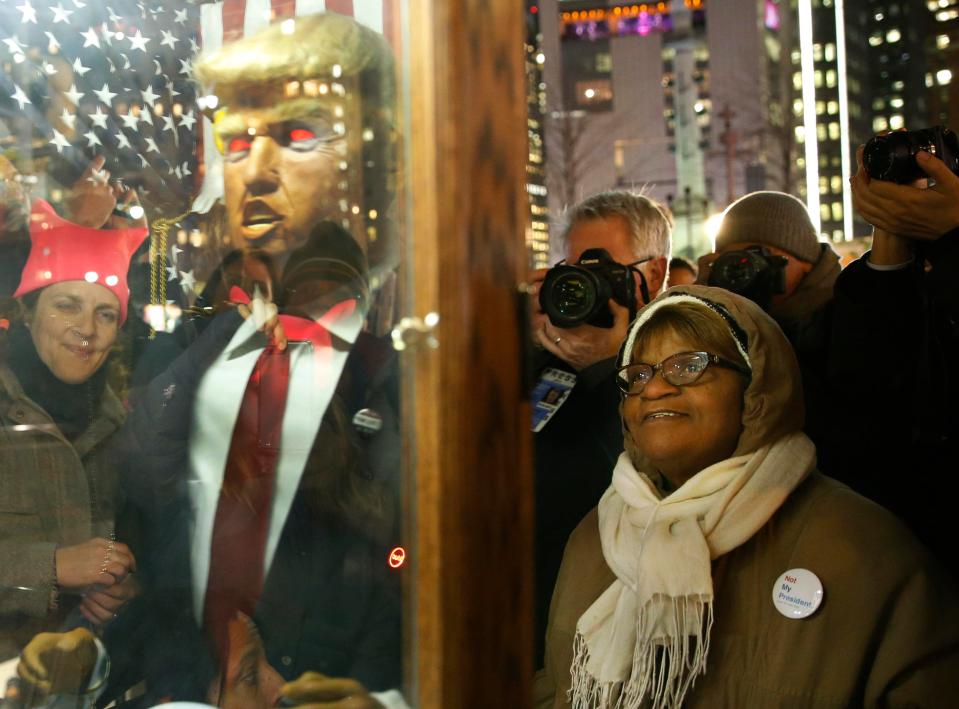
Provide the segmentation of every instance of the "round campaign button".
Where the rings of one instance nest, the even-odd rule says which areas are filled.
[[[786,571],[776,580],[772,592],[773,604],[780,613],[788,618],[795,619],[800,619],[808,617],[816,612],[823,599],[823,587],[819,578],[812,572],[806,569],[797,568]]]
[[[369,436],[379,431],[383,425],[382,416],[373,409],[365,408],[357,411],[352,420],[354,426],[359,433]]]

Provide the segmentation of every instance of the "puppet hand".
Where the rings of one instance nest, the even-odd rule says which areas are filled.
[[[51,694],[80,694],[86,691],[90,676],[96,664],[98,654],[94,636],[90,631],[84,628],[78,628],[66,633],[40,633],[33,638],[22,652],[17,671],[20,677],[29,684],[36,697],[41,698]]]
[[[364,686],[356,680],[345,678],[331,678],[316,672],[306,672],[296,680],[283,686],[280,694],[287,704],[315,709],[383,709],[383,705],[371,696]]]

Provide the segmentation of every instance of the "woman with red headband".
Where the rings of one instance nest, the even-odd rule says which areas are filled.
[[[105,443],[123,422],[124,409],[106,381],[106,362],[127,314],[129,260],[148,234],[146,228],[96,229],[65,221],[45,202],[37,200],[29,215],[30,252],[15,293],[23,318],[9,327],[0,366],[0,607],[0,660],[15,656],[35,633],[60,628],[78,613],[97,626],[109,620],[132,593],[131,574],[136,564],[127,546],[115,540],[113,532],[113,497],[116,473],[106,460]]]

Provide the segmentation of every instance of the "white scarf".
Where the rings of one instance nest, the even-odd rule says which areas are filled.
[[[604,558],[617,578],[579,619],[575,638],[570,699],[574,709],[636,709],[646,698],[655,709],[681,706],[687,691],[705,670],[712,622],[713,591],[710,561],[745,543],[764,525],[815,465],[815,446],[802,432],[795,432],[752,453],[721,461],[701,471],[663,500],[646,477],[635,470],[626,453],[621,454],[613,473],[612,484],[598,504],[599,526]]]

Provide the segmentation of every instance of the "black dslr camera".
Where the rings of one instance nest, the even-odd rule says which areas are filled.
[[[770,253],[767,249],[757,246],[753,246],[740,251],[731,251],[723,254],[713,262],[709,273],[708,285],[725,289],[751,299],[765,309],[769,304],[771,296],[785,292],[785,268],[789,259]]]
[[[636,314],[637,306],[633,268],[615,262],[605,249],[597,248],[584,251],[577,264],[559,263],[548,271],[539,293],[540,304],[554,326],[561,328],[572,328],[584,324],[605,328],[613,327],[613,316],[607,304],[610,298],[629,309],[631,318]],[[641,284],[645,290],[645,281]]]
[[[931,128],[912,131],[898,131],[871,138],[865,145],[863,155],[863,162],[871,178],[902,184],[906,184],[927,176],[915,160],[916,153],[922,150],[941,159],[953,173],[959,175],[959,140],[954,132],[943,126],[935,126]]]

